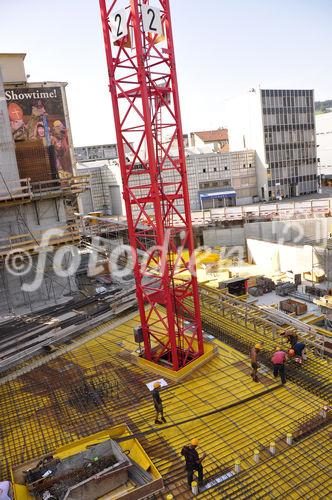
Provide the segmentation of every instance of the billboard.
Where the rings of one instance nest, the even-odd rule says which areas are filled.
[[[6,88],[5,93],[12,134],[15,142],[17,154],[21,148],[22,152],[27,150],[35,152],[35,156],[42,146],[48,150],[52,165],[52,171],[61,178],[65,177],[73,173],[69,142],[61,86],[33,87],[26,87]]]

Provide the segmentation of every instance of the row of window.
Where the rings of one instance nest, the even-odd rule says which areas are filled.
[[[304,106],[282,107],[263,107],[263,115],[278,114],[290,113],[294,114],[307,114],[309,113],[313,115],[314,111],[312,105],[307,105],[309,106]]]
[[[309,130],[313,131],[315,127],[313,123],[304,123],[300,124],[294,124],[272,125],[265,125],[264,127],[264,131],[267,132],[271,132],[292,131],[305,131]]]
[[[265,144],[265,147],[266,151],[282,150],[303,149],[307,149],[311,147],[314,148],[315,146],[315,141],[308,141],[310,142],[297,143],[293,143],[273,144]]]
[[[295,166],[306,165],[312,165],[310,164],[316,165],[317,158],[306,158],[304,159],[294,160],[290,163]],[[285,162],[272,162],[268,164],[271,169],[278,168],[282,168],[286,167]]]
[[[309,123],[312,124],[314,123],[314,119],[312,114],[297,114],[285,113],[283,114],[269,115],[265,115],[264,120],[264,125],[286,125],[290,124],[297,125],[305,124]]]
[[[309,131],[289,131],[285,132],[284,131],[280,132],[267,132],[264,134],[265,144],[282,143],[288,143],[292,144],[297,143],[303,143],[305,144],[309,142],[311,143],[315,141],[315,137],[313,132]]]
[[[299,170],[298,167],[292,167],[285,170],[285,169],[280,171],[276,170],[273,171],[270,177],[274,179],[281,178],[290,178],[299,177]],[[307,169],[302,169],[301,167],[300,172],[300,173],[305,174],[303,177],[308,177],[308,179],[303,179],[305,180],[312,180],[317,177],[317,174],[311,170]],[[312,177],[312,179],[309,179],[309,177]]]
[[[231,181],[229,180],[220,180],[218,181],[204,182],[200,182],[199,185],[199,189],[213,188],[220,187],[227,187],[231,185]]]
[[[208,161],[209,164],[222,164],[232,162],[238,163],[237,162],[249,161],[253,161],[255,155],[252,152],[248,153],[239,152],[241,153],[234,152],[229,153],[211,154],[198,155],[193,158],[189,156],[186,159],[187,166],[195,167],[193,166],[199,167],[203,165]]]
[[[282,185],[299,184],[297,183],[302,182],[315,181],[318,177],[314,175],[309,175],[307,176],[301,176],[289,178],[283,178],[279,179],[271,180],[268,181],[268,185],[269,187],[274,186],[277,184],[275,183]]]
[[[294,180],[294,178],[298,179],[301,182],[308,181],[312,181],[317,179],[317,174],[315,173],[311,173],[300,171],[301,173],[305,173],[305,175],[299,175],[299,173],[297,169],[296,170],[296,171],[293,170],[289,173],[288,178]],[[282,175],[281,174],[280,178],[284,178],[286,176]],[[275,178],[277,177],[276,175]]]
[[[242,166],[242,168],[252,168],[252,163],[247,164],[243,163]],[[238,165],[234,165],[236,166],[233,166],[232,170],[237,170],[241,167]],[[222,169],[217,169],[217,167],[214,167],[213,170],[213,172],[216,172]],[[202,173],[207,173],[207,168],[203,168],[202,171]],[[228,170],[228,166],[225,166],[224,169],[224,171]],[[211,169],[210,171],[212,171]]]
[[[313,151],[304,151],[299,154],[295,155],[293,151],[283,151],[276,153],[270,155],[266,157],[266,161],[269,165],[273,163],[278,163],[281,168],[291,164],[296,165],[316,165],[317,162],[315,161],[314,156],[315,152]],[[296,154],[299,151],[295,151]]]
[[[313,91],[311,90],[265,90],[261,89],[261,95],[264,97],[271,97],[278,96],[276,97],[291,96],[289,97],[298,96],[307,96],[311,97],[313,95]]]
[[[202,173],[206,173],[207,172],[207,168],[203,168],[202,171]],[[228,170],[228,166],[226,166],[223,168],[225,172],[226,171]],[[214,172],[218,172],[216,171],[218,170],[215,166],[213,170]],[[219,170],[221,170],[220,168]]]

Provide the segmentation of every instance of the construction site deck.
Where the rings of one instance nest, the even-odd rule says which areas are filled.
[[[156,426],[151,395],[146,385],[158,376],[138,363],[139,349],[133,339],[133,328],[139,324],[139,316],[135,312],[93,328],[68,344],[60,346],[51,353],[41,354],[4,374],[0,384],[1,404],[1,480],[9,477],[11,468],[89,435],[117,425],[126,425],[142,446],[163,478],[165,490],[156,497],[164,498],[171,493],[174,498],[192,498],[192,493],[188,489],[181,449],[194,437],[199,438],[199,448],[207,453],[204,467],[207,486],[198,496],[208,498],[326,498],[326,493],[332,489],[331,422],[331,366],[328,360],[319,357],[309,349],[308,361],[300,367],[290,360],[287,367],[288,382],[284,387],[271,376],[269,358],[276,342],[285,342],[281,333],[257,317],[254,309],[244,312],[245,306],[224,298],[223,312],[218,309],[222,303],[223,293],[201,286],[202,316],[206,342],[214,348],[215,356],[179,381],[163,376],[168,385],[161,391],[167,423]],[[247,351],[252,343],[264,339],[259,383],[252,382]],[[292,435],[292,444],[287,444],[288,435]]]

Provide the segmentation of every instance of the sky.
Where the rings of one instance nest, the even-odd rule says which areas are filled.
[[[332,14],[332,0],[170,0],[183,126],[184,131],[212,129],[227,125],[225,115],[226,101],[253,87],[272,88],[314,88],[316,100],[332,99],[332,73],[331,58],[332,36],[331,24]],[[25,63],[30,82],[49,81],[68,81],[67,94],[74,146],[110,143],[115,142],[115,135],[100,17],[98,0],[0,0],[0,52],[27,52]]]

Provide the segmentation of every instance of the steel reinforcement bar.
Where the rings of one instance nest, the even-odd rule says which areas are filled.
[[[258,341],[263,341],[264,345],[260,354],[261,362],[272,368],[270,359],[277,344],[281,344],[286,349],[289,345],[285,337],[285,329],[264,318],[264,312],[260,313],[257,307],[252,308],[247,304],[235,301],[220,293],[205,286],[200,286],[199,291],[201,304],[203,329],[209,333],[247,355],[251,346]],[[331,364],[329,360],[315,356],[309,345],[308,359],[300,366],[292,360],[288,361],[286,366],[287,378],[322,398],[326,399],[327,403],[331,403],[332,383]],[[186,303],[190,307],[190,299]]]

